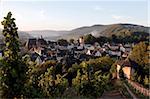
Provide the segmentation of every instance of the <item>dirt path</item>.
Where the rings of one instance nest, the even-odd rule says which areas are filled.
[[[104,92],[103,95],[98,99],[125,99],[122,95],[118,90],[114,90],[109,92]]]
[[[133,98],[133,99],[137,99],[137,98],[129,88],[124,82],[124,85],[127,89],[130,94]]]

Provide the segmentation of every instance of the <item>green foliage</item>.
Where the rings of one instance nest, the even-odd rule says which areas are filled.
[[[112,64],[113,64],[114,60],[109,57],[100,57],[102,58],[93,59],[89,59],[91,60],[87,61],[87,65],[88,64],[93,67],[94,72],[95,71],[102,70],[103,72],[107,72],[108,73],[110,69]]]
[[[68,45],[68,41],[64,39],[60,39],[57,41],[59,45],[63,46],[67,46]]]
[[[147,77],[149,76],[145,76],[144,81],[145,86],[148,87],[149,87],[150,82],[150,78]]]
[[[27,77],[28,77],[26,81],[25,88],[26,88],[25,91],[25,97],[27,98],[31,97],[29,98],[39,98],[48,97],[46,98],[51,97],[61,97],[61,96],[66,89],[68,85],[67,79],[64,78],[64,75],[62,75],[61,65],[57,64],[56,61],[48,61],[43,64],[39,65],[34,64],[30,65],[29,64],[29,69],[27,73]],[[23,57],[24,60],[31,60],[26,57]],[[31,62],[25,61],[29,63]]]
[[[67,87],[67,80],[60,75],[61,74],[54,75],[53,70],[54,72],[54,67],[51,67],[46,70],[48,71],[44,73],[46,74],[42,74],[39,78],[38,76],[39,81],[38,85],[42,90],[44,93],[46,97],[58,97],[58,96],[60,97],[63,93]]]
[[[88,44],[95,44],[93,43],[97,40],[96,39],[93,35],[89,34],[83,37],[84,38],[84,42]]]
[[[80,64],[72,64],[69,58],[65,60],[64,64],[53,61],[48,61],[40,65],[36,65],[36,63],[32,62],[29,55],[26,55],[22,57],[19,54],[19,39],[16,25],[14,21],[15,19],[10,17],[13,15],[9,12],[7,16],[2,23],[4,27],[3,33],[4,37],[5,44],[4,53],[4,58],[0,60],[0,97],[3,98],[51,98],[62,97],[66,95],[72,95],[72,94],[85,97],[97,97],[101,96],[104,90],[110,90],[110,73],[116,73],[116,63],[114,63],[114,60],[109,57],[103,57],[95,59],[91,59],[87,61],[84,61]],[[135,74],[131,79],[135,80],[148,87],[150,82],[149,69],[148,49],[147,45],[143,42],[142,42],[135,46],[129,58],[134,62],[138,63],[138,68]],[[96,38],[90,34],[84,36],[85,43],[95,44],[95,40],[101,44],[111,41],[115,43],[128,42],[133,42],[136,40],[137,42],[141,40],[145,41],[146,36],[143,37],[137,33],[132,34],[128,31],[125,30],[120,32],[123,35],[113,35],[109,38],[103,37]],[[63,46],[67,46],[68,44],[67,40],[59,39],[58,44]],[[70,43],[73,43],[75,41],[72,39],[70,39]],[[73,94],[65,93],[63,92],[69,92]],[[131,38],[130,35],[135,35]]]
[[[74,41],[74,39],[70,39],[69,42],[72,44],[74,44],[75,39]]]
[[[104,36],[100,36],[96,38],[96,41],[101,45],[103,45],[105,43],[110,42],[110,38]]]
[[[141,82],[141,76],[138,77],[138,82]]]
[[[44,98],[42,97],[49,98],[64,97],[69,95],[70,97],[70,93],[67,90],[71,88],[72,91],[71,91],[73,95],[78,95],[81,97],[96,97],[101,96],[104,90],[105,89],[109,89],[109,87],[110,77],[109,70],[113,62],[113,60],[112,59],[108,57],[104,57],[91,60],[82,62],[80,65],[76,64],[73,64],[70,68],[70,65],[65,73],[62,72],[63,66],[62,64],[58,63],[55,61],[48,61],[43,64],[39,65],[34,64],[36,63],[31,62],[29,55],[24,55],[26,56],[22,57],[22,61],[24,61],[28,67],[28,71],[26,72],[27,76],[25,85],[24,86],[24,90],[23,97],[28,98]],[[72,82],[72,86],[69,87],[68,84],[69,86],[70,81]],[[63,93],[66,92],[68,93]]]
[[[112,42],[116,43],[118,40],[116,35],[112,35],[111,40],[112,38]]]
[[[117,65],[116,67],[117,63],[118,62],[116,62],[112,64],[110,71],[110,73],[116,73],[117,71],[116,72],[117,68]]]
[[[148,55],[147,48],[148,46],[143,42],[138,43],[140,44],[135,45],[135,47],[134,47],[132,52],[130,56],[130,59],[134,61],[140,65],[140,66],[144,66],[148,64]]]
[[[11,17],[12,15],[10,11],[5,18],[4,16],[4,20],[2,22],[3,27],[4,25],[3,34],[5,38],[4,37],[5,45],[6,45],[5,48],[4,54],[5,58],[7,58],[6,62],[7,61],[11,61],[16,60],[18,59],[19,45],[19,37],[17,31],[18,27],[17,29],[15,22],[14,21],[15,19]]]
[[[101,96],[104,90],[109,82],[109,77],[108,73],[107,75],[102,75],[101,71],[98,71],[93,74],[91,74],[84,69],[80,70],[78,70],[76,78],[73,79],[73,88],[74,86],[79,96],[94,97],[96,97]]]
[[[107,42],[116,43],[120,43],[124,44],[131,43],[138,43],[142,41],[149,41],[149,34],[146,32],[132,32],[128,30],[123,30],[125,31],[121,31],[117,33],[117,34],[115,33],[113,34],[109,37],[102,36],[96,37],[95,37],[90,34],[89,34],[85,36],[84,35],[84,39],[85,43],[94,44],[94,42],[100,42],[98,43],[102,45]],[[118,35],[117,35],[118,33],[120,34]]]
[[[83,61],[80,65],[80,69],[79,67],[77,71],[77,75],[73,80],[73,88],[74,86],[76,90],[78,94],[78,95],[83,96],[92,97],[96,97],[101,96],[105,88],[108,89],[107,87],[108,87],[107,85],[110,81],[110,77],[109,70],[113,62],[113,60],[108,57],[101,57],[103,58],[94,59],[87,61]]]
[[[15,19],[10,16],[12,16],[11,12],[9,12],[2,22],[2,24],[4,27],[3,33],[4,37],[5,44],[4,53],[4,57],[1,61],[0,68],[0,87],[1,95],[0,97],[7,98],[21,97],[23,94],[25,79],[26,78],[25,73],[27,69],[26,65],[21,59],[19,55],[19,43],[18,39],[19,39],[17,31],[17,29],[16,25],[14,21]]]
[[[128,57],[133,61],[135,62],[139,65],[134,69],[136,70],[136,74],[134,75],[133,80],[137,81],[147,87],[148,87],[147,81],[148,82],[150,81],[148,78],[147,80],[147,76],[149,79],[149,72],[150,68],[149,64],[149,60],[148,55],[149,57],[148,48],[148,47],[145,42],[141,42],[138,44],[134,46],[136,47],[134,47],[132,52],[130,56]]]
[[[114,79],[117,75],[116,76],[117,70],[117,61],[114,63],[113,63],[109,71],[110,71],[111,75],[112,75],[112,79]]]

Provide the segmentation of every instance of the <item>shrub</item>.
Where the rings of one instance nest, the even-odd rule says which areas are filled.
[[[89,61],[87,62],[85,61],[80,64],[81,67],[79,69],[78,67],[77,74],[76,78],[73,79],[73,86],[77,92],[79,94],[77,95],[91,97],[96,97],[101,96],[104,90],[107,86],[107,85],[109,82],[110,76],[109,74],[105,72],[103,74],[102,70],[99,70],[95,72],[91,70],[93,69],[90,68],[94,68],[94,64],[95,65],[93,61],[90,60],[90,63]]]
[[[148,78],[150,77],[149,74],[150,67],[149,64],[149,57],[148,59],[149,54],[148,50],[148,46],[145,42],[141,42],[138,44],[134,46],[136,47],[134,47],[132,52],[129,57],[133,62],[137,63],[137,66],[136,67],[133,65],[135,68],[136,74],[132,75],[135,77],[132,77],[132,80],[139,82],[139,83],[145,85],[143,86],[148,87],[147,82],[149,82],[150,80]]]
[[[46,97],[60,97],[63,93],[67,87],[68,83],[67,85],[67,80],[64,78],[59,74],[55,75],[54,73],[53,75],[54,67],[51,67],[46,70],[48,71],[44,73],[46,74],[42,74],[39,78],[38,76],[39,81],[38,85],[42,90],[45,94]]]

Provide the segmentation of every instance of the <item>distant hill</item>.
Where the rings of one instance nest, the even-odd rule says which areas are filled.
[[[74,38],[74,39],[79,37],[80,36],[86,35],[87,34],[91,34],[96,37],[100,35],[99,33],[103,31],[109,27],[106,25],[94,25],[92,26],[82,27],[75,29],[71,30],[69,34],[62,37],[65,38],[70,38],[70,37]]]
[[[96,37],[100,36],[104,36],[109,37],[114,34],[117,35],[122,36],[129,35],[129,36],[134,33],[139,33],[148,34],[150,28],[148,27],[143,26],[139,25],[131,24],[116,24],[106,25],[102,25],[96,24],[98,25],[87,26],[81,27],[68,31],[62,30],[64,31],[47,30],[41,30],[25,31],[26,32],[19,31],[19,35],[21,39],[26,39],[32,37],[37,37],[37,38],[42,36],[43,37],[48,40],[56,40],[62,38],[66,39],[68,40],[72,38],[75,39],[80,38],[78,37],[83,36],[87,34],[91,34]],[[0,36],[1,38],[1,33]]]
[[[148,34],[149,32],[150,27],[149,29],[149,27],[145,27],[140,25],[128,24],[113,24],[115,25],[110,25],[108,28],[101,32],[99,34],[103,36],[108,36],[108,37],[115,34],[115,35],[122,36],[128,36],[126,35],[130,36],[134,33],[138,33],[136,32],[140,33],[144,33]]]
[[[68,39],[72,38],[76,38],[75,39],[79,37],[80,36],[86,35],[87,34],[91,34],[96,37],[100,36],[104,36],[109,37],[113,35],[114,34],[120,36],[127,36],[125,35],[131,36],[131,34],[136,33],[144,33],[145,36],[145,34],[148,35],[150,29],[149,27],[145,27],[140,25],[128,24],[113,24],[111,25],[95,25],[87,27],[82,27],[75,29],[71,30],[69,34],[68,35],[64,35],[62,38]]]
[[[23,31],[19,31],[18,33],[20,41],[23,42],[25,42],[27,39],[32,37],[32,36],[28,34],[28,33]],[[3,37],[2,33],[2,29],[0,29],[0,40],[1,42]]]

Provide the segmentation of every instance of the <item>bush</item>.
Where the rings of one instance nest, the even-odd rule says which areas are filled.
[[[136,62],[136,64],[137,62],[139,66],[143,66],[143,67],[147,65],[148,65],[149,59],[148,60],[148,55],[149,55],[147,50],[149,50],[147,48],[149,47],[143,42],[138,43],[140,44],[135,45],[132,52],[130,56],[129,56],[131,60]]]
[[[59,71],[57,67],[58,66],[60,66],[54,61],[48,61],[43,64],[39,65],[34,65],[29,67],[33,67],[29,69],[27,73],[28,77],[27,81],[26,79],[25,90],[25,97],[27,98],[31,97],[29,98],[40,98],[47,97],[45,98],[52,97],[61,97],[61,96],[66,89],[68,85],[67,79],[63,78],[63,74],[62,76],[60,72],[59,74]]]
[[[83,71],[81,71],[85,73],[82,74],[79,69],[76,77],[76,78],[73,79],[73,86],[76,90],[79,96],[94,97],[96,97],[101,96],[104,91],[104,90],[107,86],[107,85],[109,82],[109,75],[101,75],[101,73],[102,72],[98,71],[91,75],[90,76],[87,72]]]
[[[88,61],[84,61],[80,64],[82,68],[82,65],[84,68],[84,64],[88,65],[89,66],[93,69],[94,72],[101,70],[104,72],[102,73],[106,73],[107,72],[108,74],[111,67],[112,63],[113,65],[114,60],[112,58],[108,57],[103,57],[95,59],[91,59]]]
[[[96,97],[101,96],[105,88],[108,89],[107,87],[108,87],[107,85],[110,81],[110,77],[109,70],[108,70],[112,64],[112,60],[111,59],[107,57],[102,57],[104,58],[99,58],[94,60],[84,61],[80,64],[80,69],[79,67],[77,71],[77,75],[73,80],[73,86],[77,92],[79,96]]]
[[[139,83],[144,85],[144,86],[148,88],[148,86],[147,82],[150,82],[150,79],[147,79],[150,77],[149,74],[150,67],[149,64],[149,57],[148,59],[149,54],[148,50],[148,46],[145,42],[141,42],[138,44],[134,46],[136,47],[134,47],[132,52],[129,57],[131,60],[132,61],[138,64],[137,65],[136,68],[134,64],[133,66],[135,67],[136,74],[132,75],[135,77],[132,77],[132,80],[139,82]]]
[[[64,78],[59,74],[55,75],[54,73],[53,75],[54,67],[50,67],[52,68],[48,68],[47,70],[48,71],[44,73],[46,74],[42,74],[39,78],[38,76],[39,81],[38,85],[42,90],[43,91],[45,96],[48,97],[58,97],[62,96],[63,93],[66,89],[68,85],[67,80]]]

